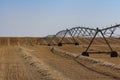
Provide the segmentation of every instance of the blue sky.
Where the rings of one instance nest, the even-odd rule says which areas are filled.
[[[95,27],[104,27],[113,25],[116,23],[120,24],[120,0],[0,0],[0,36],[16,36],[18,37],[23,36],[21,37],[28,36],[42,36],[51,35],[56,33],[61,30],[78,26]]]

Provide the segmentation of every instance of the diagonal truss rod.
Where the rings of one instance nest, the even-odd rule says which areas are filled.
[[[102,36],[108,46],[111,51],[113,51],[113,50],[109,43],[102,32],[103,31],[97,28],[96,31],[95,35],[94,36],[90,42],[85,52],[87,52],[94,40],[98,33],[101,33]]]
[[[120,24],[119,24],[109,27],[101,29],[101,31],[106,30],[113,28],[115,28],[120,27]]]
[[[105,36],[106,35],[108,34],[107,32],[109,32],[109,36],[109,37],[113,37],[112,36],[117,28],[120,28],[120,24],[119,24],[109,27],[101,29],[101,30]]]

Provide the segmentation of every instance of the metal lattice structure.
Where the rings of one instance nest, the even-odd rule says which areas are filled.
[[[116,57],[118,56],[117,52],[113,50],[110,44],[106,38],[106,37],[109,38],[113,37],[118,38],[120,37],[120,36],[116,35],[118,36],[115,35],[115,31],[120,28],[120,24],[119,24],[105,28],[101,29],[97,28],[96,29],[83,27],[75,27],[73,28],[60,31],[57,33],[56,34],[54,37],[52,37],[48,45],[50,46],[51,45],[55,45],[62,46],[62,44],[72,44],[79,45],[79,42],[77,42],[76,38],[86,37],[90,37],[93,39],[91,39],[89,44],[85,51],[82,53],[82,55],[87,56],[89,56],[89,53],[98,53],[98,52],[92,52],[88,52],[88,50],[91,46],[91,45],[96,37],[99,37],[104,39],[110,50],[110,52],[105,52],[104,53],[111,53],[111,57]],[[55,40],[58,42],[54,43],[54,41]],[[66,39],[66,42],[63,40]],[[99,52],[100,53],[103,53],[103,52]],[[100,35],[101,33],[101,37]]]
[[[114,35],[116,30],[120,28],[120,24],[116,24],[116,25],[109,27],[101,29],[104,35],[110,37],[114,36],[119,37],[118,35]]]
[[[91,28],[79,27],[74,27],[76,28],[71,28],[70,31],[72,35],[72,36],[77,37],[81,37],[92,36],[90,37],[94,36],[96,30]]]
[[[92,46],[91,45],[93,42],[98,33],[101,33],[102,36],[108,46],[110,50],[110,52],[92,52],[93,53],[110,53],[110,56],[113,57],[117,57],[118,55],[118,53],[112,49],[111,45],[110,44],[107,40],[105,36],[107,35],[108,37],[112,37],[114,33],[117,28],[120,28],[120,25],[115,25],[107,28],[99,29],[97,27],[96,32],[94,36],[90,42],[86,50],[84,50],[86,51],[82,53],[82,55],[87,56],[89,56],[89,53],[92,53],[87,51],[89,50],[88,49]],[[117,36],[116,35],[116,37],[117,37]]]
[[[75,45],[79,45],[79,44],[75,38],[78,38],[78,37],[93,37],[95,35],[96,29],[92,29],[92,28],[85,28],[85,27],[75,27],[76,28],[66,29],[66,30],[59,31],[58,33],[56,33],[56,35],[53,38],[50,43],[51,45],[54,44],[54,45],[57,45],[58,44],[59,45],[60,44],[61,45],[61,44],[75,44]],[[58,40],[57,40],[57,44],[55,44],[53,43],[53,41],[56,37]],[[69,39],[68,42],[63,42],[64,39]],[[71,42],[70,40],[72,40]],[[69,38],[70,38],[70,39]]]

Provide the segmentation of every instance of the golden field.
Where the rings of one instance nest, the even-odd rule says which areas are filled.
[[[14,37],[10,38],[6,37],[1,37],[0,40],[0,80],[120,80],[120,57],[113,57],[115,58],[110,57],[110,54],[106,54],[102,53],[100,54],[94,53],[96,54],[90,54],[90,56],[88,57],[84,57],[80,54],[84,51],[85,51],[91,39],[92,38],[76,38],[76,41],[79,42],[80,45],[75,46],[74,44],[64,44],[64,45],[60,47],[56,46],[47,46],[47,44],[51,42],[51,40],[51,39],[31,37],[26,37],[18,38]],[[96,38],[89,50],[90,51],[110,51],[104,40],[100,38]],[[120,45],[120,39],[112,38],[108,39],[107,39],[113,49],[114,50],[118,52],[118,55],[120,52],[120,48],[119,43]],[[66,38],[61,42],[66,43],[73,43],[73,40],[70,38]],[[53,43],[55,44],[58,43],[59,39],[55,38],[52,42]],[[69,54],[78,56],[80,57],[69,57]],[[58,48],[58,51],[52,51],[53,48],[57,50]]]

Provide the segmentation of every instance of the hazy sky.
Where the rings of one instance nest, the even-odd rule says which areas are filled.
[[[113,25],[116,23],[120,24],[120,0],[0,0],[0,36],[42,36],[51,35],[56,33],[61,30],[78,26],[95,27],[104,27]]]

